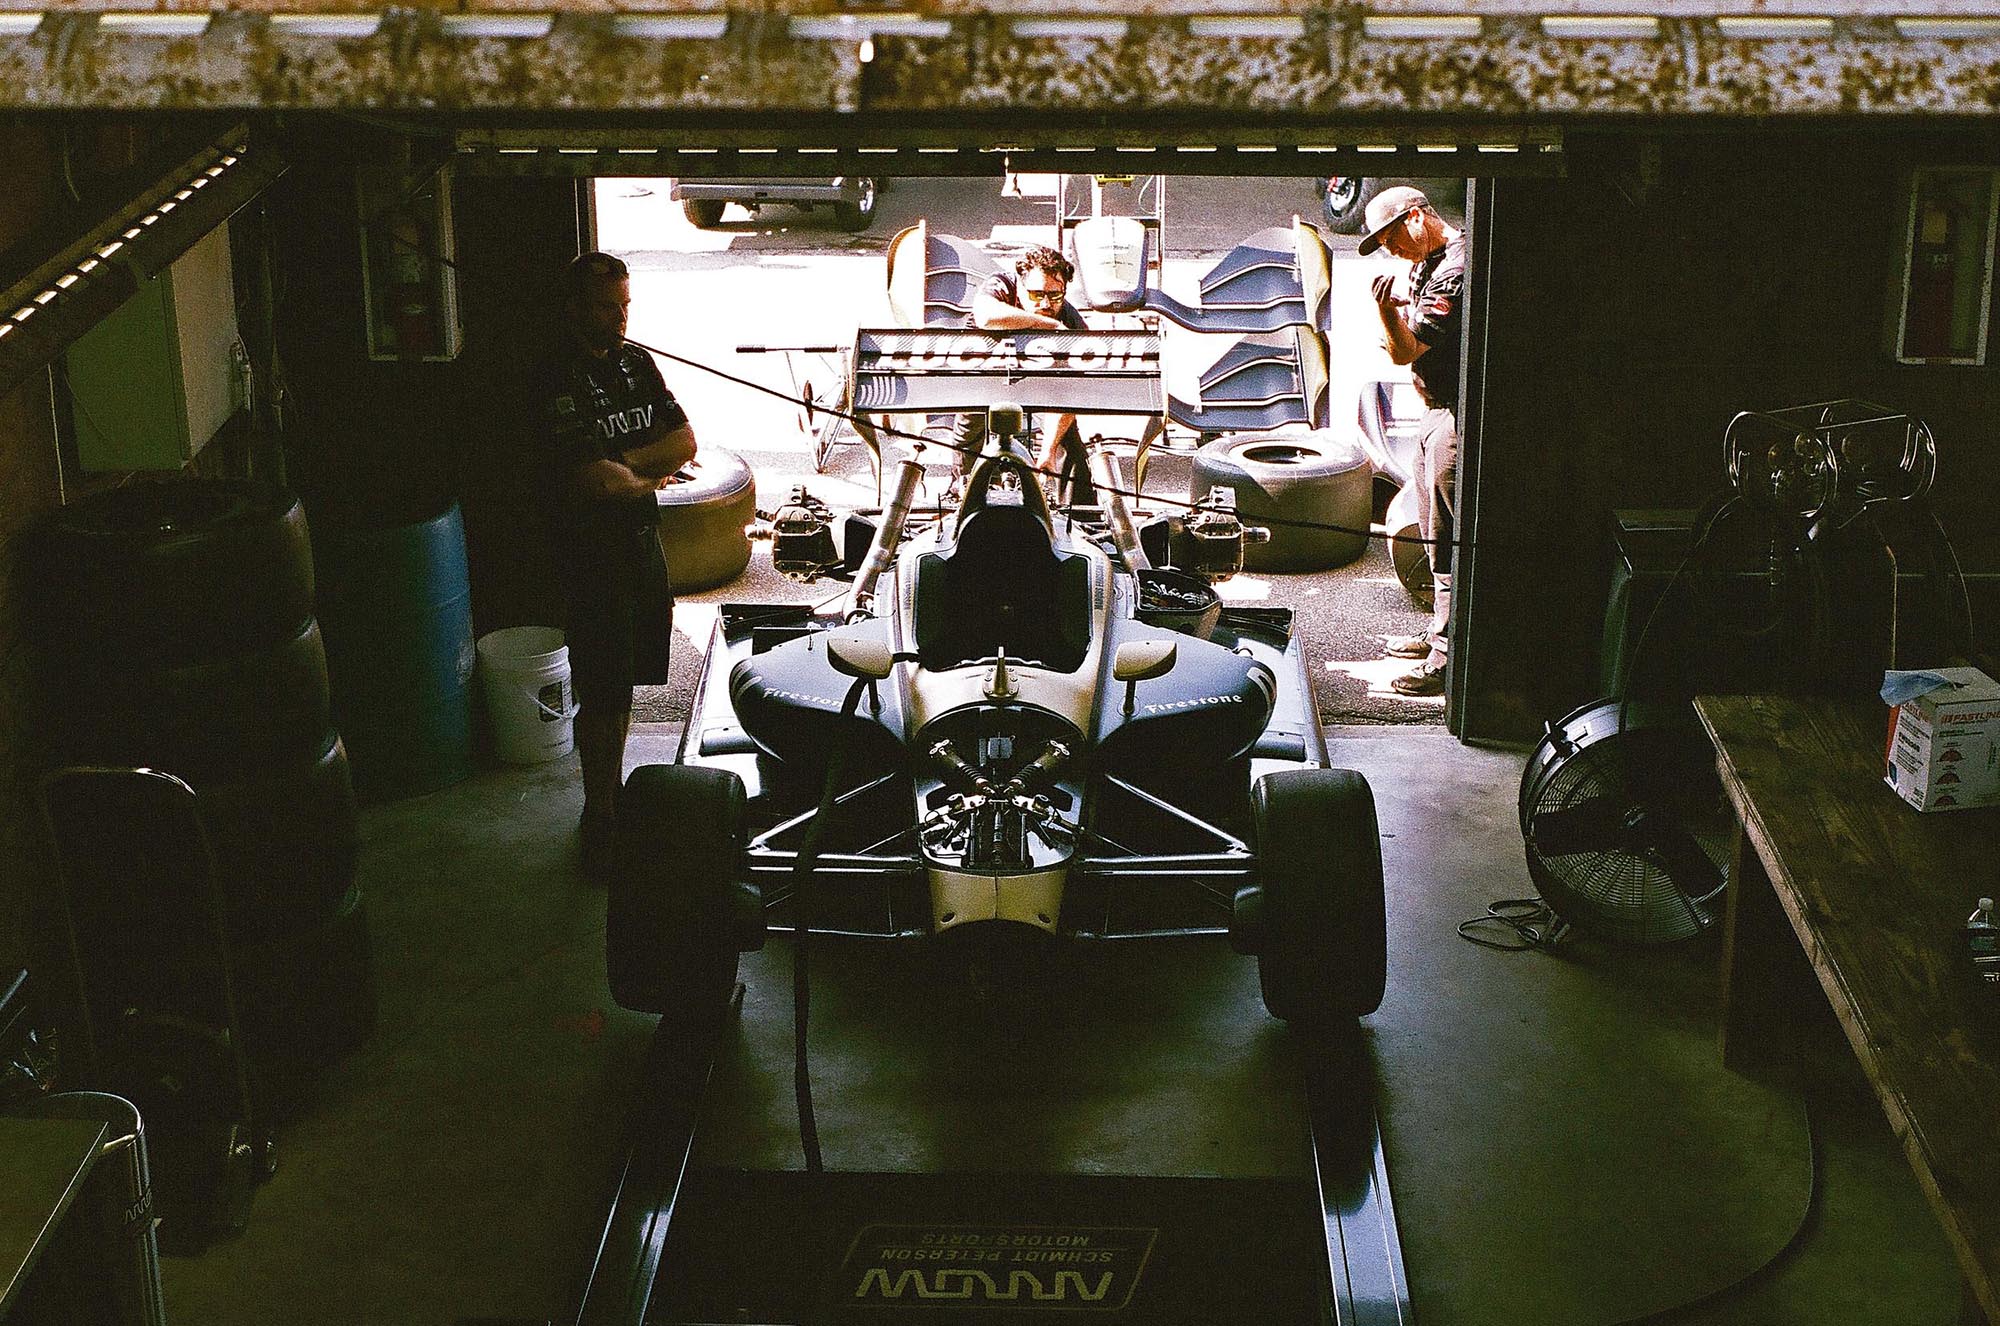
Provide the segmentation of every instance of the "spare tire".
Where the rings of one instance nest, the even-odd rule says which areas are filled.
[[[321,750],[314,757],[269,763],[239,779],[190,780],[214,852],[231,935],[240,943],[324,925],[346,896],[355,879],[359,847],[357,802],[347,753],[338,735],[328,730]]]
[[[235,952],[236,991],[248,1049],[260,1070],[259,1076],[280,1112],[287,1112],[305,1075],[361,1045],[375,1027],[378,1010],[368,919],[361,889],[349,889],[329,916],[313,927],[238,947]]]
[[[1239,517],[1247,525],[1266,525],[1271,533],[1268,542],[1245,545],[1246,570],[1305,571],[1337,567],[1357,559],[1366,549],[1372,517],[1372,467],[1355,429],[1235,433],[1199,448],[1194,461],[1191,501],[1204,501],[1212,487],[1221,486],[1234,492]]]
[[[694,592],[722,586],[742,574],[751,556],[747,527],[756,519],[755,480],[750,467],[737,454],[719,447],[704,446],[697,458],[682,471],[690,477],[657,490],[660,539],[670,582],[676,592]]]
[[[47,684],[57,707],[58,741],[70,758],[84,762],[155,767],[195,781],[205,774],[246,770],[265,763],[319,754],[330,723],[325,651],[317,621],[307,616],[281,644],[172,666],[124,668],[118,656],[63,661],[57,653]]]
[[[97,494],[50,513],[23,540],[24,598],[38,639],[63,642],[73,654],[118,658],[122,663],[170,666],[213,656],[254,650],[282,642],[313,612],[313,568],[304,510],[289,490],[245,480],[192,480],[141,484]]]

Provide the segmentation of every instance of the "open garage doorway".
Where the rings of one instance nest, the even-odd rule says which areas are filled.
[[[868,180],[866,215],[857,217],[853,181],[677,181],[666,176],[608,177],[588,181],[596,246],[624,258],[632,270],[631,338],[669,355],[660,366],[704,444],[734,451],[753,467],[759,511],[769,515],[799,486],[837,512],[879,505],[877,459],[838,415],[857,329],[899,326],[889,300],[888,263],[892,242],[910,226],[961,239],[1002,268],[1027,246],[1058,241],[1058,197],[1067,178],[1072,216],[1095,176],[1013,175]],[[1323,428],[1285,427],[1364,456],[1369,477],[1358,476],[1372,533],[1353,559],[1309,571],[1248,569],[1215,585],[1225,604],[1291,608],[1306,650],[1325,724],[1443,724],[1447,696],[1401,696],[1390,685],[1413,661],[1384,655],[1388,640],[1420,634],[1430,621],[1428,556],[1415,534],[1411,486],[1421,403],[1406,368],[1387,354],[1369,286],[1376,275],[1409,270],[1386,252],[1359,256],[1359,210],[1385,184],[1422,187],[1450,227],[1467,227],[1464,180],[1372,179],[1351,183],[1306,177],[1166,176],[1140,205],[1158,209],[1159,287],[1185,304],[1200,305],[1202,279],[1251,234],[1301,220],[1316,230],[1328,250]],[[838,595],[838,580],[800,586],[775,574],[767,544],[758,544],[745,575],[715,589],[679,595],[673,676],[692,678],[721,603],[746,600],[801,601]],[[1236,338],[1188,330],[1153,314],[1083,311],[1092,329],[1158,326],[1168,395],[1199,400],[1199,381]],[[1234,434],[1171,419],[1147,455],[1139,506],[1164,513],[1195,498],[1198,449]],[[942,498],[957,461],[935,416],[924,452],[927,502]],[[1113,441],[1128,480],[1146,418],[1099,415],[1084,425]],[[639,696],[641,719],[678,720],[686,715],[678,687]],[[1118,176],[1100,188],[1105,213],[1124,212]]]

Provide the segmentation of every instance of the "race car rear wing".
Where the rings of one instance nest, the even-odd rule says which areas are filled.
[[[1160,368],[1160,338],[1146,332],[991,332],[933,327],[917,329],[864,329],[858,332],[853,359],[852,409],[859,413],[948,413],[982,409],[998,400],[1012,401],[1029,411],[1087,414],[1158,414],[1166,408]]]

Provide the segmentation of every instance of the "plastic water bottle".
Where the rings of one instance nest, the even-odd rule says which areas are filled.
[[[1968,951],[1975,971],[1983,982],[2000,988],[2000,923],[1996,923],[1993,898],[1983,897],[1978,900],[1978,906],[1966,922],[1966,935]]]

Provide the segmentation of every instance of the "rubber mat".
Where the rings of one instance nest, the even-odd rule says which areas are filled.
[[[650,1323],[869,1323],[873,1326],[915,1326],[1065,1319],[1170,1326],[1216,1322],[1309,1323],[1319,1320],[1326,1254],[1312,1187],[1302,1181],[1131,1177],[859,1174],[693,1170],[674,1216],[648,1317]]]

